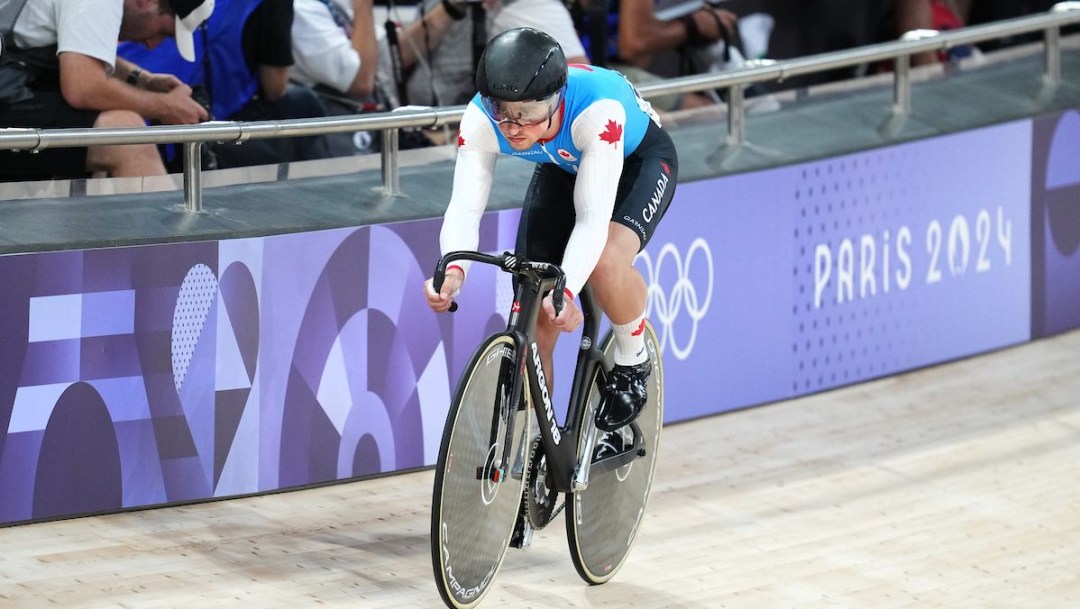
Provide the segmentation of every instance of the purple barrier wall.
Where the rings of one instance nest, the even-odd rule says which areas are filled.
[[[658,279],[652,321],[669,336],[664,342],[670,421],[827,389],[1028,340],[1030,329],[1029,159],[1031,124],[1026,121],[789,167],[679,185],[675,206],[664,220],[647,257],[672,261]]]
[[[479,340],[502,327],[511,295],[506,277],[474,266],[458,314],[436,316],[427,311],[420,288],[437,256],[438,219],[388,225],[246,239],[0,257],[0,314],[4,329],[0,375],[0,524],[244,494],[425,466],[433,464],[452,387]],[[1078,219],[1066,196],[1080,181],[1075,112],[789,167],[681,185],[659,233],[637,262],[650,284],[649,316],[662,336],[669,422],[823,390],[1028,340],[1035,324],[1054,332],[1080,325],[1075,308]],[[498,252],[512,247],[518,212],[488,213],[482,228],[481,249]],[[563,340],[559,354],[574,350],[574,340]]]
[[[1032,333],[1034,337],[1046,336],[1080,326],[1080,113],[1071,112],[1039,118],[1034,123],[1033,169],[1031,181],[1033,265],[1032,302],[1033,314]]]

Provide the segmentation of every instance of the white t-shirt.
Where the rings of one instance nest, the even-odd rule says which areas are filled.
[[[468,17],[451,25],[439,45],[430,55],[430,65],[419,65],[408,79],[409,102],[415,104],[438,105],[448,106],[467,103],[475,92],[472,50],[472,19]],[[487,13],[486,33],[489,40],[495,36],[510,29],[527,26],[533,27],[550,35],[560,44],[566,57],[585,56],[585,52],[574,28],[571,16],[564,4],[559,0],[505,0],[500,8]]]
[[[359,53],[353,48],[351,41],[345,30],[336,24],[327,6],[320,0],[294,0],[294,16],[292,28],[292,44],[295,63],[290,70],[290,76],[299,83],[309,86],[322,84],[343,92],[348,91],[360,68],[361,60]],[[352,23],[354,16],[352,3],[340,0],[329,0],[343,9]]]
[[[123,13],[123,0],[28,0],[13,28],[13,37],[16,45],[25,49],[58,45],[58,53],[72,52],[96,58],[104,62],[110,74],[115,67],[116,53]]]
[[[499,33],[519,27],[531,27],[549,34],[560,44],[567,58],[587,55],[574,26],[571,16],[562,3],[548,0],[517,0],[505,4],[498,10],[493,12],[488,27],[489,37],[493,37]]]

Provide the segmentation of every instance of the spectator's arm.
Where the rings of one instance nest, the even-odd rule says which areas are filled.
[[[618,33],[618,46],[620,55],[626,60],[637,65],[645,64],[652,54],[662,51],[675,49],[692,40],[694,34],[682,20],[663,21],[656,18],[652,0],[620,0],[620,11]],[[689,16],[693,21],[698,35],[703,41],[715,41],[721,38],[720,25],[732,30],[736,20],[735,15],[729,11],[706,6]]]
[[[289,68],[294,62],[291,31],[294,18],[293,0],[262,0],[249,17],[244,29],[245,38],[254,35],[258,36],[254,56],[248,59],[257,65],[256,73],[261,94],[272,101],[281,98],[285,93],[289,83]]]
[[[288,74],[290,69],[286,66],[274,66],[262,64],[258,66],[258,78],[261,94],[268,99],[273,100],[281,98],[285,93],[289,83]]]
[[[402,69],[409,69],[419,61],[416,52],[417,48],[423,49],[426,43],[431,45],[433,49],[438,47],[446,31],[455,21],[447,12],[441,2],[426,10],[423,19],[416,19],[401,31],[401,51]],[[462,3],[453,3],[463,12],[467,11],[468,7]]]
[[[73,108],[100,111],[117,110],[130,110],[149,120],[155,120],[168,124],[193,124],[207,119],[207,112],[191,98],[191,89],[184,84],[164,93],[149,91],[132,86],[117,78],[110,77],[103,62],[93,57],[72,52],[64,52],[59,54],[61,95]],[[133,66],[128,63],[120,68],[126,78]]]
[[[117,56],[113,76],[136,87],[161,93],[166,93],[177,87],[186,86],[179,78],[172,74],[154,73],[144,69],[121,57]]]
[[[360,65],[347,93],[352,97],[361,98],[371,95],[374,89],[376,75],[378,68],[378,42],[375,31],[374,18],[372,11],[372,0],[354,0],[354,20],[351,35],[351,42],[353,47],[360,56]]]

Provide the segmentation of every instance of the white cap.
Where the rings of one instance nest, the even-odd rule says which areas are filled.
[[[214,9],[215,0],[170,0],[170,4],[173,8],[176,14],[175,40],[180,55],[189,62],[195,62],[194,31],[210,17]]]

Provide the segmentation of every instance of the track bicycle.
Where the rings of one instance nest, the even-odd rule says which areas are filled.
[[[496,266],[517,278],[506,330],[483,340],[463,372],[447,416],[435,470],[431,522],[431,553],[437,588],[445,604],[452,609],[474,608],[489,590],[509,547],[528,547],[534,530],[544,528],[566,507],[565,524],[571,558],[579,576],[591,585],[608,582],[624,564],[643,518],[653,478],[663,422],[663,374],[659,342],[651,325],[646,324],[645,342],[652,364],[646,408],[634,422],[613,432],[598,431],[594,420],[612,364],[614,341],[610,331],[597,343],[602,314],[587,284],[579,297],[584,319],[568,405],[562,424],[558,420],[534,335],[544,296],[551,290],[556,311],[563,307],[565,276],[556,264],[531,261],[508,252],[498,256],[461,250],[442,257],[433,274],[435,292],[441,290],[447,266],[455,260],[467,259]]]

